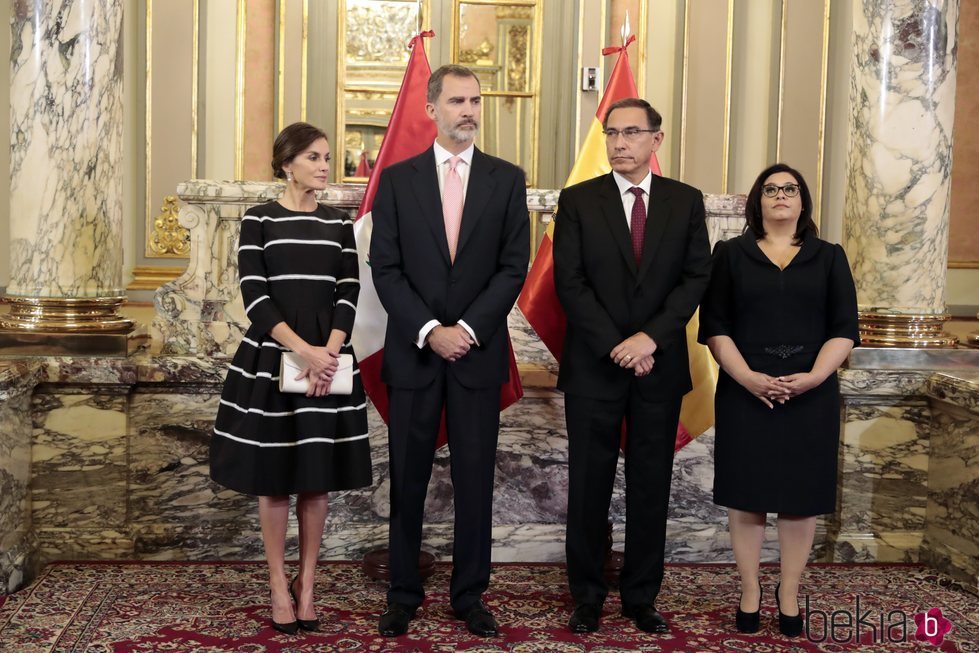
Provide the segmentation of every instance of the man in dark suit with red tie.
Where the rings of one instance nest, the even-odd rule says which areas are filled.
[[[624,421],[627,436],[625,451],[626,511],[625,559],[619,582],[623,613],[645,632],[668,632],[668,622],[654,605],[663,579],[665,535],[674,447],[682,396],[691,389],[685,327],[701,300],[709,279],[710,255],[702,193],[691,186],[650,174],[649,159],[663,141],[660,115],[646,101],[632,97],[614,103],[603,120],[611,173],[564,189],[560,196],[555,228],[554,265],[556,291],[567,316],[567,331],[557,386],[564,392],[569,446],[569,489],[566,549],[569,584],[575,608],[567,626],[574,632],[597,631],[607,590],[603,575],[609,509]]]
[[[490,580],[492,506],[501,385],[508,380],[509,353],[506,320],[525,280],[529,257],[529,227],[524,173],[516,166],[481,152],[473,146],[480,120],[481,94],[477,77],[466,67],[449,64],[432,73],[428,86],[426,111],[437,127],[436,143],[420,155],[384,169],[374,203],[370,260],[374,285],[388,316],[381,377],[389,389],[389,444],[391,481],[390,552],[391,582],[387,597],[388,605],[378,624],[382,636],[403,635],[425,596],[418,568],[424,506],[443,409],[447,427],[455,510],[451,607],[472,633],[482,636],[497,635],[497,623],[480,599]]]

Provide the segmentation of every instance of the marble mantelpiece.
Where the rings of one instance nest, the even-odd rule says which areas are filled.
[[[192,180],[178,184],[177,195],[183,203],[179,216],[180,224],[190,231],[191,251],[188,267],[179,278],[161,287],[155,294],[157,316],[152,326],[152,338],[161,344],[163,354],[226,357],[233,353],[248,325],[238,289],[236,247],[240,218],[248,207],[264,203],[279,197],[284,186],[278,182],[268,182]],[[712,242],[739,234],[743,226],[744,195],[705,195],[708,227]],[[355,213],[363,196],[364,186],[356,184],[329,185],[318,197],[324,203]],[[527,205],[534,221],[547,222],[556,209],[559,191],[546,189],[528,189]]]

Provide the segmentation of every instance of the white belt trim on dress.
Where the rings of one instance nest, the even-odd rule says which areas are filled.
[[[254,347],[267,347],[276,348],[283,351],[291,351],[287,348],[273,341],[264,341],[260,343],[243,336],[242,341]],[[345,343],[341,345],[341,349],[349,349],[352,345],[349,343]]]
[[[270,347],[279,349],[285,351],[289,349],[275,342],[265,341],[260,343],[243,336],[242,341],[256,348],[261,347]]]
[[[300,439],[294,442],[270,443],[264,443],[239,437],[226,432],[221,431],[215,428],[214,433],[223,437],[242,443],[260,447],[261,448],[271,448],[294,447],[304,444],[315,443],[327,443],[332,444],[355,441],[369,438],[369,433],[343,438],[326,438],[320,437]]]

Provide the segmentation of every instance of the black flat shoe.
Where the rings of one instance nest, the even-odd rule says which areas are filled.
[[[752,612],[745,612],[740,609],[740,597],[736,615],[736,628],[738,632],[747,634],[756,633],[760,627],[760,597],[759,600],[759,610]],[[761,585],[759,582],[759,594],[761,597]]]
[[[308,620],[298,619],[298,616],[296,622],[298,624],[298,628],[308,632],[316,632],[319,630],[320,622],[319,618]],[[298,615],[298,600],[297,595],[294,589],[294,584],[298,579],[298,575],[289,583],[289,591],[296,606],[297,613]]]
[[[638,629],[648,633],[660,634],[669,632],[669,624],[665,617],[660,613],[652,605],[626,605],[624,604],[622,608],[622,616],[633,619]]]
[[[597,605],[585,603],[576,606],[568,622],[568,629],[574,633],[588,633],[598,631],[601,612],[601,607]]]
[[[410,622],[415,617],[416,609],[402,604],[392,603],[387,606],[387,610],[380,616],[379,620],[378,631],[380,635],[387,637],[396,637],[406,633]]]
[[[497,622],[493,616],[485,607],[481,601],[476,601],[473,605],[462,611],[456,611],[455,616],[466,623],[467,628],[471,634],[481,637],[494,637],[499,634]]]
[[[776,588],[776,602],[778,610],[778,620],[780,633],[788,637],[797,637],[801,635],[803,628],[803,620],[801,613],[794,616],[785,615],[781,610],[779,596],[780,582]]]

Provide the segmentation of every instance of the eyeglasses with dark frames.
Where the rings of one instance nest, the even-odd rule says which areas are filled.
[[[800,191],[800,185],[792,183],[788,183],[783,185],[765,184],[761,189],[763,194],[767,197],[772,198],[777,196],[780,190],[782,191],[786,197],[794,197],[798,195]]]
[[[621,134],[626,140],[631,141],[636,140],[641,134],[646,132],[655,134],[661,130],[657,129],[643,129],[636,127],[627,127],[621,130],[612,128],[603,130],[607,140],[613,141]]]

